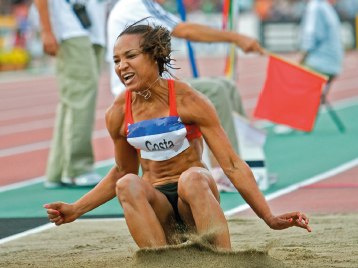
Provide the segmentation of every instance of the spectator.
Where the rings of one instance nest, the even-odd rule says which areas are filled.
[[[333,6],[337,0],[309,0],[306,9],[302,22],[302,40],[300,49],[302,54],[300,58],[301,63],[321,73],[329,76],[330,80],[341,73],[344,55],[344,49],[341,36],[341,25],[339,17]]]
[[[45,53],[56,57],[56,72],[59,94],[59,102],[57,107],[55,127],[47,166],[45,187],[50,188],[60,187],[64,184],[74,186],[94,186],[101,180],[101,176],[93,171],[94,158],[91,140],[95,117],[95,110],[97,90],[100,68],[100,63],[105,50],[105,37],[106,7],[105,1],[89,0],[85,7],[69,1],[63,0],[50,1],[46,0],[34,0],[39,12],[42,29],[42,39]],[[80,21],[80,17],[89,18],[91,24],[86,26],[86,21]],[[75,7],[79,7],[81,14],[77,17],[74,11]]]

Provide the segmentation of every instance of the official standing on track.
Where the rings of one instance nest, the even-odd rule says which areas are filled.
[[[56,188],[64,185],[77,186],[94,186],[103,178],[93,170],[94,158],[91,139],[95,120],[95,110],[100,66],[105,50],[105,29],[107,5],[106,1],[100,0],[77,1],[61,0],[34,0],[39,12],[42,29],[42,39],[45,53],[56,57],[56,72],[59,95],[59,101],[56,112],[56,119],[51,147],[47,165],[45,188]]]

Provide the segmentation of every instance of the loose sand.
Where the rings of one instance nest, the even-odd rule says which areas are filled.
[[[268,228],[264,223],[256,217],[248,216],[228,219],[231,236],[233,251],[229,253],[215,250],[197,239],[183,245],[160,248],[155,250],[138,248],[129,233],[124,220],[93,220],[79,221],[59,227],[56,227],[9,242],[0,245],[0,267],[122,267],[126,268],[135,267],[216,267],[358,267],[358,213],[350,214],[332,214],[310,215],[311,234],[300,228],[292,228],[281,231],[275,231]]]

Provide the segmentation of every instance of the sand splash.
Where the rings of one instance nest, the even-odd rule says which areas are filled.
[[[192,240],[180,245],[162,247],[153,249],[151,248],[145,248],[137,251],[133,260],[133,267],[153,268],[162,267],[201,267],[205,268],[214,267],[216,268],[221,267],[259,267],[276,268],[287,267],[280,261],[268,255],[268,248],[262,251],[254,249],[248,249],[241,251],[226,251],[214,248],[204,240],[196,239],[197,240]]]

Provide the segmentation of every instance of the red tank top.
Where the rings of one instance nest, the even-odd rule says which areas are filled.
[[[178,116],[176,104],[176,98],[175,93],[174,80],[172,79],[168,79],[169,95],[169,116]],[[132,119],[131,104],[131,91],[127,90],[126,89],[125,111],[125,128],[126,136],[128,133],[128,125],[134,124],[133,117]],[[201,132],[200,131],[196,125],[192,124],[193,125],[184,124],[187,131],[186,137],[188,140],[196,138],[202,136]]]

